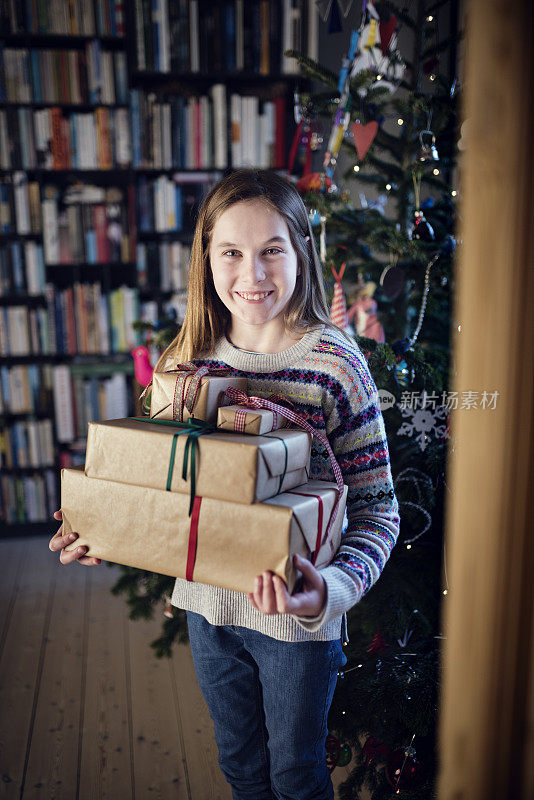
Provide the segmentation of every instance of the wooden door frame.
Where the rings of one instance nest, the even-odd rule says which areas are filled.
[[[499,392],[495,408],[459,409],[452,414],[448,471],[449,499],[446,516],[446,563],[449,591],[443,602],[443,646],[439,741],[440,771],[437,790],[440,800],[526,800],[534,797],[534,527],[530,519],[534,506],[534,51],[534,4],[529,0],[468,0],[466,7],[466,43],[464,57],[464,118],[468,119],[467,148],[460,161],[460,223],[452,336],[454,374],[451,387],[458,392]]]

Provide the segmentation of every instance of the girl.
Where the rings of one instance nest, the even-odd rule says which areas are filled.
[[[337,680],[338,668],[346,663],[341,641],[347,642],[346,612],[366,594],[379,577],[399,534],[399,518],[377,389],[359,347],[329,321],[319,261],[305,206],[296,189],[283,178],[267,170],[241,169],[224,178],[208,194],[200,210],[193,241],[187,311],[181,332],[159,359],[156,370],[171,369],[174,362],[192,361],[248,378],[248,393],[255,396],[284,395],[315,429],[328,437],[349,489],[346,521],[340,546],[331,564],[318,572],[310,562],[295,556],[295,566],[302,572],[302,582],[291,597],[284,582],[270,572],[259,575],[250,594],[176,578],[171,602],[186,612],[191,649],[199,684],[213,720],[220,766],[237,800],[333,800],[334,794],[325,756],[328,714]],[[333,481],[333,470],[321,444],[312,446],[311,477]],[[60,552],[61,563],[99,564],[99,559],[61,550],[69,543],[60,528],[49,547]]]

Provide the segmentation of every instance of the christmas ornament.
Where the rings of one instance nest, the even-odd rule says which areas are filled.
[[[362,749],[365,760],[365,766],[370,766],[371,762],[378,759],[382,761],[390,755],[391,751],[385,743],[380,741],[375,737],[369,736]]]
[[[421,787],[425,781],[425,777],[423,765],[415,757],[415,748],[410,747],[396,749],[388,757],[385,770],[386,777],[391,786],[395,789],[406,791],[413,791]]]
[[[420,189],[422,176],[421,167],[417,168],[415,166],[412,170],[412,178],[414,189],[415,210],[414,211],[414,222],[412,228],[408,230],[408,234],[409,238],[428,242],[433,241],[435,237],[433,229],[424,216],[423,212],[420,209]]]
[[[312,122],[310,118],[304,115],[304,111],[300,117],[301,113],[295,105],[295,117],[300,116],[289,153],[287,171],[289,176],[293,173],[294,165],[298,151],[300,146],[303,145],[305,151],[304,160],[303,175],[306,176],[311,173],[312,159],[312,152],[311,148],[312,136]]]
[[[379,25],[380,46],[383,55],[386,56],[391,40],[396,28],[397,20],[395,16],[391,15],[387,21],[383,20],[380,20]]]
[[[334,276],[336,283],[334,288],[334,292],[330,316],[332,323],[345,330],[349,325],[344,294],[342,288],[341,283],[346,267],[346,261],[341,266],[339,272],[336,272],[332,264],[331,266],[331,270]]]
[[[406,280],[404,270],[398,266],[398,254],[394,254],[390,252],[390,263],[382,272],[379,281],[383,292],[386,297],[391,300],[395,299],[400,293],[405,286]]]
[[[370,88],[374,88],[379,85],[392,93],[397,89],[403,77],[406,66],[398,49],[398,33],[395,29],[398,20],[391,16],[387,19],[381,20],[373,3],[369,0],[365,12],[362,16],[363,22],[360,28],[359,44],[351,69],[351,76],[366,69],[377,79],[372,83]],[[367,92],[367,88],[362,87],[358,92],[363,97]]]
[[[343,59],[338,81],[338,90],[340,95],[339,102],[331,130],[323,162],[323,168],[331,178],[334,172],[341,143],[349,124],[352,104],[349,87],[350,77],[359,35],[359,30],[353,30],[351,34],[348,56]]]
[[[164,608],[163,615],[167,618],[173,618],[172,606],[171,601],[171,597],[167,596],[164,596],[165,607]]]
[[[150,382],[152,380],[153,368],[150,364],[149,353],[148,349],[144,346],[139,345],[130,352],[134,360],[134,365],[135,377],[138,383],[142,386],[147,386]]]
[[[354,122],[352,126],[352,131],[354,139],[354,143],[359,159],[362,160],[366,154],[378,131],[378,123],[375,121],[371,121],[365,125],[360,122]]]
[[[346,743],[341,746],[340,753],[337,764],[337,766],[341,767],[345,766],[349,764],[352,758],[352,752],[350,746]]]
[[[332,185],[332,180],[323,172],[314,172],[306,175],[299,179],[296,184],[297,189],[300,193],[311,192],[324,194]]]
[[[415,376],[413,368],[409,368],[405,360],[404,359],[395,366],[394,371],[394,375],[397,382],[402,388],[407,388],[409,384],[413,381]]]
[[[444,240],[441,246],[441,252],[446,255],[452,255],[456,247],[456,243],[455,239],[452,235],[448,235]],[[446,277],[445,282],[446,284]]]
[[[327,766],[330,773],[332,773],[338,763],[341,751],[341,746],[339,740],[333,734],[329,733],[326,738],[325,745]]]
[[[414,213],[414,223],[409,233],[410,239],[414,239],[429,242],[434,241],[435,237],[434,231],[432,227],[425,217],[422,211],[416,210]]]
[[[357,293],[356,298],[347,314],[348,322],[353,324],[355,330],[358,335],[374,339],[378,342],[385,342],[385,336],[383,328],[377,316],[377,302],[372,298],[377,285],[373,282],[369,281]]]
[[[410,339],[404,338],[405,339],[398,340],[392,344],[392,348],[398,360],[400,360],[400,356],[404,353],[411,347],[411,343]]]
[[[435,136],[431,130],[424,130],[419,133],[420,145],[417,157],[418,161],[422,163],[426,163],[430,161],[438,161],[439,157],[435,143],[436,139]]]
[[[383,637],[379,629],[373,638],[371,645],[367,648],[367,652],[372,653],[377,653],[381,652],[387,648],[388,646]]]
[[[317,209],[308,209],[308,216],[311,227],[315,227],[320,224],[321,216]]]

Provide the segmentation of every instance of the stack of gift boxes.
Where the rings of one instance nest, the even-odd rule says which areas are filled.
[[[254,591],[254,577],[268,569],[282,578],[291,594],[300,574],[293,565],[293,553],[309,559],[318,570],[328,565],[339,546],[346,494],[337,465],[337,482],[309,481],[311,429],[296,415],[280,404],[246,396],[246,380],[186,364],[171,372],[154,374],[151,389],[150,417],[118,419],[89,424],[85,467],[61,470],[61,498],[64,532],[76,531],[79,539],[66,550],[86,544],[87,555],[161,574],[246,592]],[[232,397],[240,399],[238,405],[232,404]]]

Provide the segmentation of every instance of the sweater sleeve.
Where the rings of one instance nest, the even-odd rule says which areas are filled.
[[[359,350],[357,354],[345,360],[342,368],[344,372],[328,382],[323,405],[327,436],[342,471],[344,482],[348,487],[347,506],[348,526],[342,536],[339,548],[330,564],[320,571],[326,583],[326,601],[319,615],[314,618],[292,615],[298,624],[312,633],[331,620],[343,614],[360,601],[377,581],[398,538],[400,521],[398,501],[395,495],[384,422],[379,403],[378,392],[363,355]],[[317,456],[324,465],[323,479],[332,480],[328,457],[321,446],[317,445],[323,452]]]

